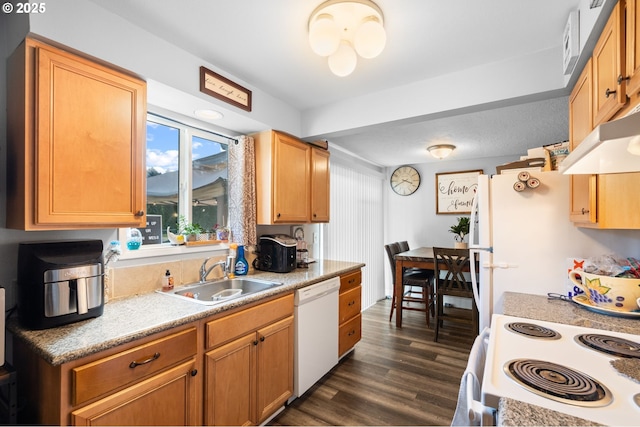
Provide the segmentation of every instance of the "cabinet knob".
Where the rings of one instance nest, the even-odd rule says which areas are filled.
[[[253,343],[254,346],[257,346],[258,344],[258,340],[254,340]]]
[[[616,92],[614,89],[613,91],[608,88],[607,89],[605,92],[605,97],[608,98],[610,97],[608,96],[615,94]]]
[[[281,217],[281,213],[277,213],[277,218],[280,218]]]
[[[586,211],[583,207],[581,210],[581,214],[583,215],[589,213],[589,212],[588,208]]]
[[[315,214],[314,212],[313,217],[316,218],[317,216],[316,212]]]
[[[618,86],[619,85],[621,85],[622,81],[626,80],[626,81],[630,80],[630,77],[628,76],[624,77],[621,75],[619,75],[617,79]]]
[[[136,218],[137,217],[141,217],[145,215],[144,211],[142,210],[140,210],[135,213]]]
[[[197,369],[194,369],[190,371],[190,374],[192,377],[197,375],[198,372]]]
[[[263,336],[260,337],[260,342],[264,342],[265,341],[265,337]]]

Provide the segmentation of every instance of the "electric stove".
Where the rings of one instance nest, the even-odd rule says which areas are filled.
[[[622,358],[629,359],[640,359],[640,335],[627,334],[502,315],[493,314],[482,384],[482,402],[485,406],[497,408],[500,397],[506,397],[607,425],[637,425],[640,418],[640,407],[638,402],[640,391],[640,383],[620,373],[611,365],[611,361]]]

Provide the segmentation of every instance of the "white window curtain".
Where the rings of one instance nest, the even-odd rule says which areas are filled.
[[[241,245],[252,246],[257,244],[256,224],[257,218],[255,199],[256,199],[255,146],[253,137],[242,136],[229,144],[228,166],[229,186],[229,222],[232,240]]]
[[[341,260],[364,263],[362,283],[362,309],[369,307],[385,297],[384,284],[384,267],[383,174],[373,171],[369,172],[362,168],[354,168],[352,163],[343,160],[335,161],[333,151],[330,169],[331,205],[331,221],[323,226],[324,254],[325,259]]]

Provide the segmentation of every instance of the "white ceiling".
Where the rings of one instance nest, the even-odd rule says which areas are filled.
[[[92,0],[93,2],[209,62],[232,75],[257,87],[303,112],[366,94],[405,85],[422,80],[555,47],[562,43],[562,34],[570,11],[577,8],[580,0],[375,0],[383,11],[388,40],[385,50],[378,58],[360,61],[354,73],[346,78],[335,77],[328,69],[325,58],[318,57],[310,51],[306,38],[308,16],[322,0],[127,0]],[[462,111],[444,111],[435,118],[388,122],[362,130],[355,129],[322,135],[325,139],[377,164],[386,166],[433,161],[426,153],[425,146],[437,140],[446,140],[460,148],[451,158],[458,159],[527,154],[525,149],[568,139],[567,92],[541,95],[536,100],[524,99],[520,105],[495,104]]]

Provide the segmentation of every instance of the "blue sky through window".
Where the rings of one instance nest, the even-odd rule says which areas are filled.
[[[179,129],[148,121],[147,122],[147,144],[146,155],[147,171],[152,168],[161,173],[178,170],[179,152]]]
[[[179,153],[179,129],[162,124],[147,121],[147,147],[146,154],[147,170],[152,168],[161,174],[172,171],[178,171]],[[200,159],[223,151],[222,145],[216,142],[197,136],[193,136],[192,141],[192,156],[193,160]]]

